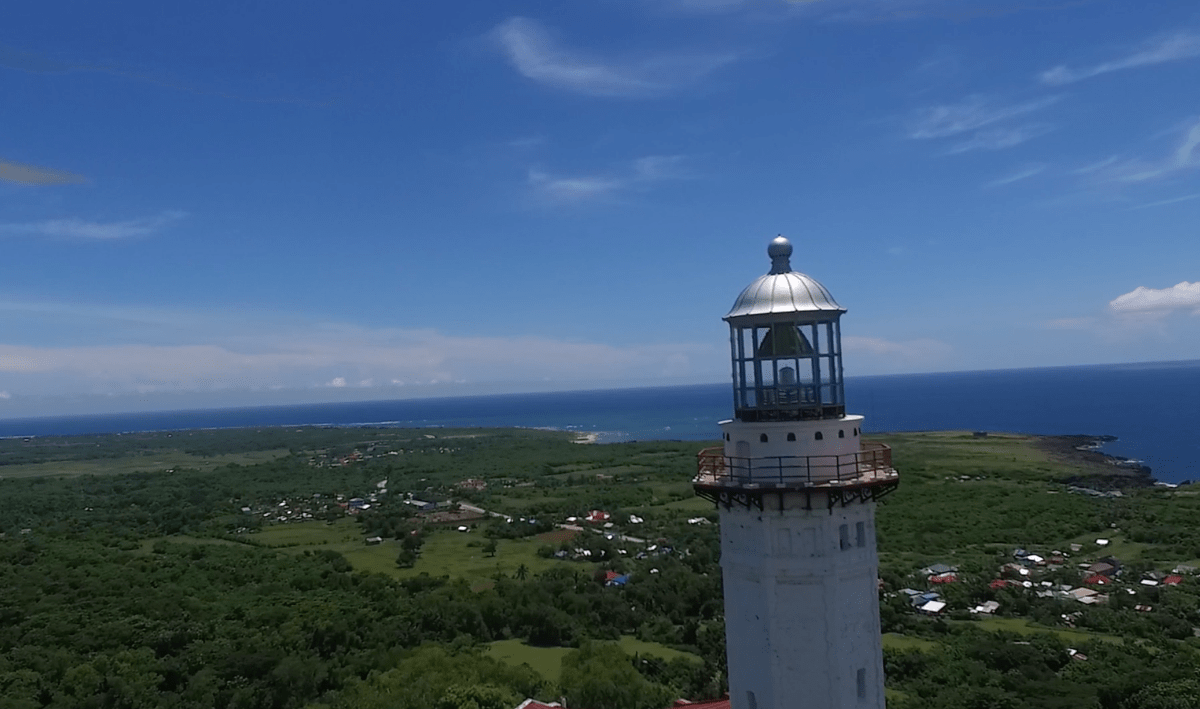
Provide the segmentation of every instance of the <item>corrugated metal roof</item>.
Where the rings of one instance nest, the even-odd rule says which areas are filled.
[[[790,261],[792,246],[786,238],[780,236],[772,241],[767,251],[772,259],[772,270],[755,280],[741,292],[725,319],[757,315],[814,312],[845,312],[844,308],[837,304],[832,295],[824,286],[808,275],[791,270]]]

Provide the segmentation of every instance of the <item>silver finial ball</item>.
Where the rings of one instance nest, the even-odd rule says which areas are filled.
[[[771,274],[781,274],[791,272],[790,259],[793,249],[788,239],[780,235],[775,238],[770,244],[768,248],[768,254],[771,258],[772,262]]]

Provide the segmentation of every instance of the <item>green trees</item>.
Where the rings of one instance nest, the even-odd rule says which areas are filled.
[[[674,697],[671,688],[647,681],[633,666],[630,658],[614,643],[594,642],[588,641],[563,657],[560,684],[569,707],[580,709],[659,709],[670,705]]]
[[[1193,678],[1186,678],[1170,681],[1155,683],[1139,691],[1123,703],[1122,709],[1193,709],[1200,706],[1200,682]]]
[[[336,709],[487,709],[512,709],[522,698],[537,696],[545,682],[529,666],[511,667],[471,649],[453,652],[441,646],[426,645],[404,654],[392,669],[371,673],[365,680],[353,680],[337,695],[331,705]]]

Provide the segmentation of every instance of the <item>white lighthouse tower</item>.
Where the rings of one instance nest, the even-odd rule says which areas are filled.
[[[724,318],[731,328],[734,419],[720,422],[725,445],[701,451],[694,490],[719,505],[730,699],[733,709],[885,709],[877,582],[878,564],[874,523],[875,500],[899,485],[888,446],[861,442],[862,416],[845,414],[840,319],[845,311],[822,284],[790,267],[791,243],[779,236],[770,243],[771,271],[747,286]]]

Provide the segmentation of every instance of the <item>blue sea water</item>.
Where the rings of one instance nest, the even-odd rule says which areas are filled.
[[[1109,454],[1143,461],[1161,482],[1200,478],[1200,362],[1194,361],[846,378],[847,410],[867,416],[864,432],[958,429],[1050,434],[1112,435],[1119,439],[1102,449]],[[44,418],[0,421],[0,437],[283,425],[386,425],[410,427],[513,427],[548,428],[597,433],[600,442],[659,439],[706,440],[718,438],[717,421],[731,417],[732,393],[728,383],[635,389],[479,396],[467,397]]]

